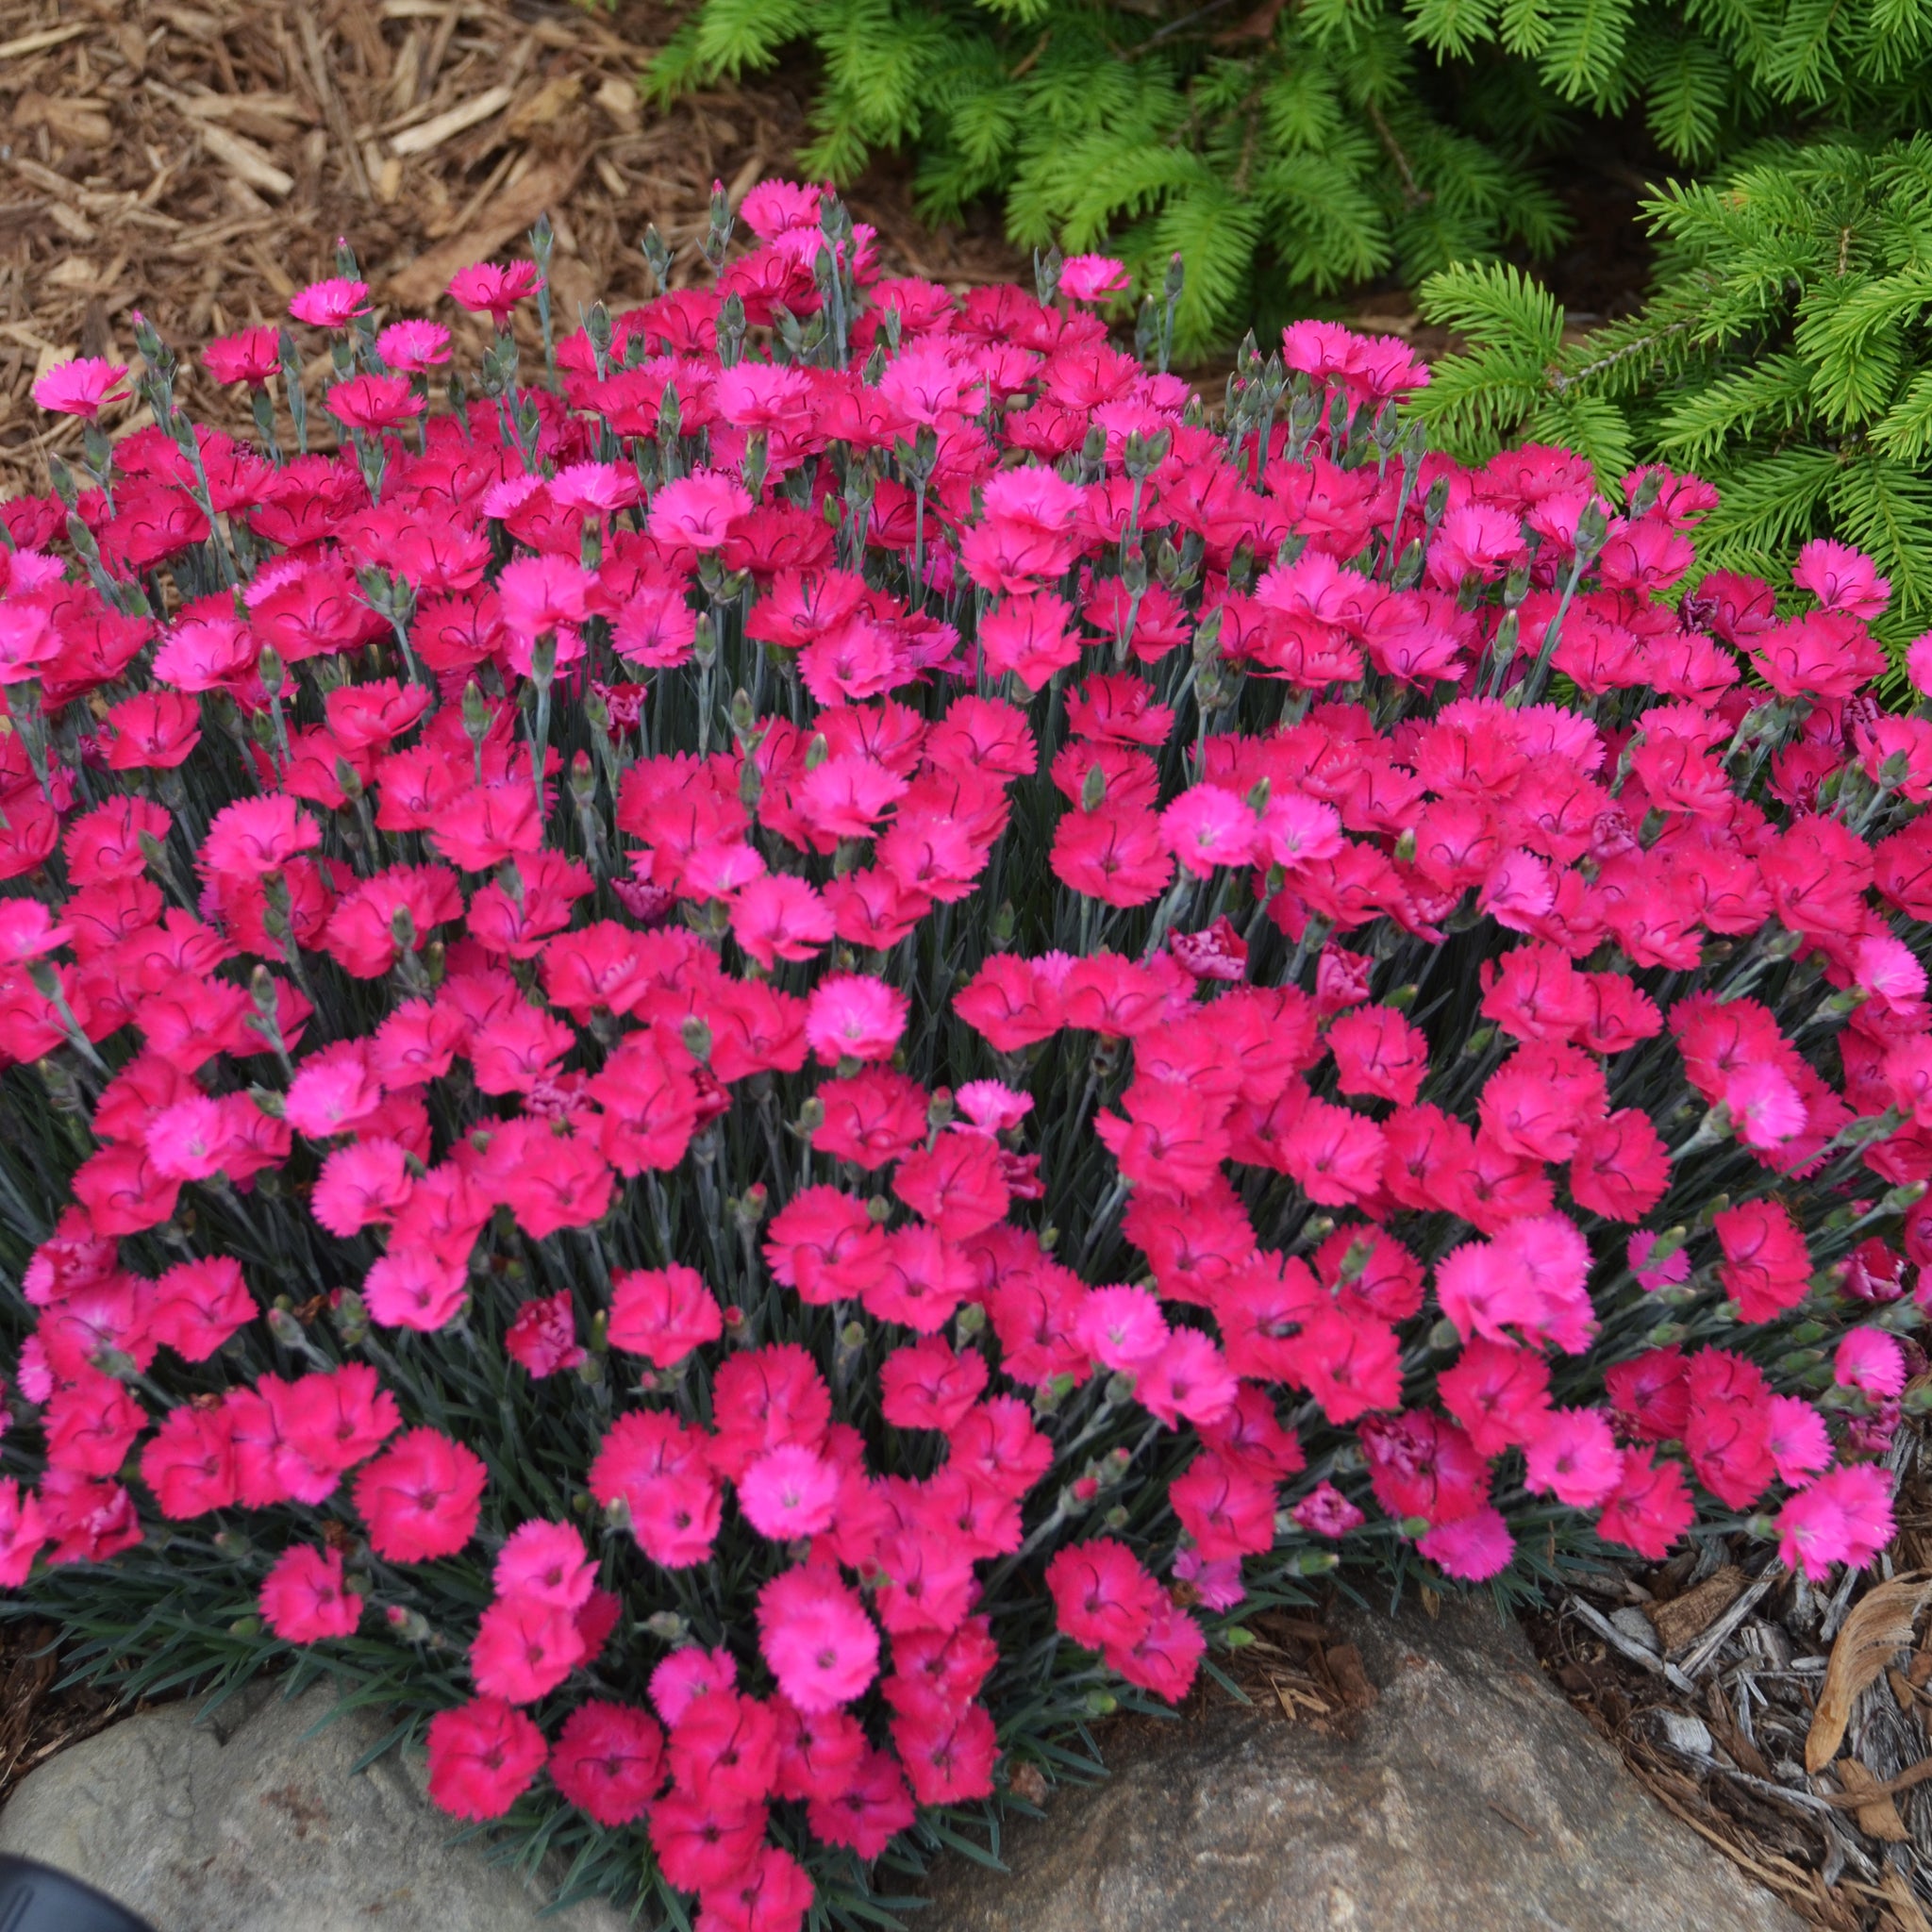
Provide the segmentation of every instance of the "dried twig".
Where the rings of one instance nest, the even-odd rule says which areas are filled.
[[[1651,1673],[1661,1676],[1675,1689],[1688,1693],[1693,1689],[1690,1681],[1678,1667],[1650,1651],[1617,1628],[1610,1621],[1578,1597],[1573,1595],[1566,1601],[1565,1608],[1619,1653]]]
[[[1716,1657],[1722,1646],[1761,1599],[1788,1574],[1782,1564],[1773,1561],[1748,1587],[1698,1641],[1693,1650],[1683,1660],[1681,1667],[1685,1676],[1692,1680]]]

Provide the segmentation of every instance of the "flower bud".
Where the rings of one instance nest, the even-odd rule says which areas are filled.
[[[270,1331],[276,1342],[284,1348],[302,1349],[307,1342],[301,1325],[290,1308],[279,1302],[267,1310],[265,1319]]]
[[[1074,1377],[1069,1373],[1060,1373],[1036,1390],[1032,1407],[1035,1414],[1042,1417],[1054,1413],[1062,1404],[1074,1386]]]
[[[431,1625],[420,1612],[402,1605],[388,1605],[384,1609],[385,1619],[394,1635],[404,1641],[420,1645],[430,1641],[433,1634]]]
[[[579,809],[587,808],[593,803],[595,792],[594,770],[588,753],[580,748],[575,754],[572,762],[569,781],[574,802]]]

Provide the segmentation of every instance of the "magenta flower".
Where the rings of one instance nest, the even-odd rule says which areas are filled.
[[[832,1710],[858,1698],[876,1677],[880,1647],[879,1634],[856,1592],[841,1580],[837,1568],[810,1565],[780,1573],[762,1587],[758,1600],[759,1648],[792,1707],[808,1715]]]
[[[275,1634],[294,1642],[312,1642],[322,1639],[346,1637],[356,1631],[364,1599],[345,1590],[341,1552],[335,1550],[322,1551],[297,1544],[286,1550],[275,1561],[260,1588],[259,1603],[264,1620]]]
[[[422,373],[451,360],[451,334],[446,327],[430,320],[404,319],[383,328],[375,338],[376,354],[390,369],[407,375]]]
[[[1532,1491],[1554,1494],[1562,1502],[1575,1507],[1598,1507],[1615,1492],[1623,1472],[1623,1453],[1616,1445],[1607,1418],[1594,1409],[1552,1410],[1527,1447],[1525,1480]]]
[[[1849,1330],[1840,1341],[1834,1357],[1834,1376],[1839,1386],[1854,1389],[1873,1397],[1897,1396],[1904,1388],[1907,1374],[1904,1351],[1897,1338],[1881,1329],[1863,1327]]]
[[[425,406],[424,400],[414,394],[408,375],[399,374],[379,375],[365,374],[333,385],[325,395],[325,407],[349,430],[375,434],[423,414]]]
[[[344,329],[355,319],[369,312],[369,288],[364,282],[333,276],[311,284],[297,291],[289,304],[289,312],[294,320],[330,331]]]
[[[245,329],[209,342],[202,352],[202,361],[216,382],[225,386],[244,382],[252,388],[259,388],[280,371],[278,333],[274,327],[262,325]]]
[[[543,285],[542,277],[533,263],[522,261],[505,265],[481,262],[458,271],[448,285],[448,293],[459,306],[472,312],[488,312],[499,331],[505,329],[517,303],[536,293]]]
[[[1888,1478],[1884,1470],[1868,1463],[1834,1469],[1790,1497],[1776,1518],[1780,1558],[1792,1568],[1801,1567],[1811,1581],[1822,1581],[1840,1561],[1862,1569],[1891,1538],[1895,1527]]]
[[[82,358],[53,365],[37,379],[31,391],[37,406],[48,411],[93,419],[104,405],[126,401],[129,391],[123,386],[129,372],[125,366],[98,358]]]
[[[738,1482],[739,1504],[747,1521],[761,1534],[780,1542],[814,1536],[831,1524],[842,1479],[835,1467],[812,1449],[795,1443],[781,1444],[752,1459]]]
[[[1058,285],[1061,292],[1074,301],[1101,302],[1124,291],[1128,287],[1130,278],[1125,265],[1117,259],[1095,254],[1083,254],[1067,258],[1062,263]]]

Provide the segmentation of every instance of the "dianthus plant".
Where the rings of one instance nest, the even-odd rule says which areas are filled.
[[[352,263],[291,304],[334,361],[313,410],[293,333],[253,328],[205,349],[209,375],[253,392],[251,441],[191,423],[153,335],[133,387],[154,422],[114,441],[96,418],[129,373],[85,362],[49,371],[41,399],[83,419],[84,466],[9,504],[0,632],[0,1050],[7,1058],[0,1188],[18,1274],[0,1579],[140,1687],[325,1668],[426,1736],[431,1790],[449,1810],[700,1932],[878,1921],[924,1851],[1092,1759],[1088,1722],[1121,1700],[1177,1702],[1252,1613],[1339,1560],[1439,1587],[1665,1553],[1689,1533],[1757,1534],[1811,1581],[1880,1549],[1924,1370],[1917,1270],[1932,1257],[1932,1033],[1922,953],[1932,904],[1932,722],[1872,703],[1886,585],[1857,554],[1813,542],[1784,588],[1695,569],[1707,487],[1656,468],[1616,482],[1536,446],[1468,471],[1422,449],[1398,406],[1426,376],[1399,344],[1304,323],[1234,383],[1223,423],[1107,338],[1117,264],[1076,258],[1032,292],[878,279],[870,235],[819,191],[768,183],[741,209],[759,245],[732,255],[722,208],[705,249],[719,276],[553,341],[541,260],[459,275],[451,294],[500,331],[467,390],[439,324],[375,320]],[[535,300],[547,354],[526,379],[511,323]],[[341,446],[305,453],[325,410]]]

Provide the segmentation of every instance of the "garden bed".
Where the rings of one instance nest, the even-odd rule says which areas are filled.
[[[675,246],[700,239],[707,231],[713,179],[723,179],[734,193],[787,163],[805,125],[798,97],[782,81],[759,89],[734,92],[730,96],[691,96],[665,114],[640,111],[633,79],[647,56],[647,32],[656,16],[640,7],[608,19],[574,10],[469,7],[465,0],[383,0],[383,5],[354,3],[317,16],[298,8],[242,12],[238,8],[221,8],[210,11],[169,4],[118,12],[97,28],[82,26],[19,7],[0,15],[0,86],[7,90],[11,104],[11,141],[0,162],[11,170],[11,185],[0,212],[11,253],[0,273],[6,308],[0,332],[7,365],[0,371],[0,391],[7,392],[6,413],[0,415],[0,480],[15,490],[43,487],[47,454],[73,452],[81,444],[80,420],[37,416],[27,399],[35,375],[69,355],[130,357],[135,311],[145,311],[186,359],[208,337],[253,322],[280,317],[287,296],[309,276],[327,276],[335,266],[338,236],[349,236],[377,301],[387,313],[437,307],[451,273],[485,255],[521,255],[524,233],[539,214],[551,214],[558,242],[551,284],[563,328],[573,326],[579,304],[588,304],[594,296],[624,308],[648,295],[644,264],[635,247],[645,223],[653,223]],[[1737,1647],[1737,1655],[1709,1639],[1713,1655],[1699,1661],[1717,1665],[1698,1686],[1698,1670],[1682,1660],[1749,1591],[1739,1572],[1739,1588],[1713,1613],[1717,1620],[1672,1635],[1659,1632],[1651,1663],[1630,1647],[1644,1648],[1628,1612],[1651,1620],[1649,1605],[1670,1609],[1723,1574],[1712,1544],[1694,1567],[1665,1564],[1623,1601],[1574,1599],[1555,1605],[1551,1622],[1542,1629],[1543,1650],[1557,1681],[1590,1708],[1624,1751],[1624,1757],[1670,1807],[1833,1931],[1899,1925],[1903,1932],[1919,1932],[1924,1910],[1912,1892],[1919,1846],[1926,1841],[1925,1819],[1932,1787],[1915,1787],[1907,1802],[1901,1794],[1896,1812],[1903,1812],[1904,1837],[1886,1826],[1886,1809],[1876,1799],[1819,1836],[1790,1827],[1775,1806],[1735,1800],[1762,1769],[1761,1783],[1781,1777],[1791,1792],[1800,1813],[1824,1819],[1840,1810],[1853,1794],[1847,1788],[1823,1796],[1814,1777],[1787,1775],[1787,1766],[1799,1763],[1771,1735],[1802,1740],[1820,1679],[1825,1675],[1825,1653],[1847,1624],[1847,1613],[1857,1615],[1857,1597],[1849,1588],[1823,1607],[1804,1590],[1782,1597],[1769,1583],[1744,1607],[1756,1610],[1747,1624],[1740,1612],[1723,1641]],[[1290,1721],[1343,1723],[1362,1698],[1357,1659],[1351,1665],[1348,1646],[1330,1646],[1319,1622],[1291,1614],[1274,1624],[1255,1617],[1264,1643],[1272,1650],[1272,1667],[1262,1674],[1267,1691]],[[902,192],[893,183],[878,181],[858,186],[851,202],[858,215],[876,224],[883,237],[883,259],[891,267],[957,286],[1013,274],[1016,263],[992,231],[939,238],[919,232]],[[106,1717],[99,1700],[64,1701],[50,1697],[51,1662],[38,1651],[41,1639],[36,1634],[13,1654],[0,1656],[0,1672],[10,1672],[0,1693],[0,1764],[27,1764],[62,1741],[62,1726],[75,1733]],[[1903,1775],[1924,1747],[1924,1724],[1919,1716],[1919,1660],[1869,1687],[1850,1729],[1853,1761],[1879,1783]],[[1747,1710],[1736,1712],[1722,1691],[1708,1692],[1709,1682],[1729,1680],[1747,1661],[1744,1650],[1760,1657],[1761,1669],[1757,1669],[1771,1732],[1754,1740]],[[871,520],[875,506],[849,471],[843,484],[858,494],[830,508],[836,523],[841,513],[853,534],[852,550],[858,565],[866,560],[866,550],[889,547]],[[324,1362],[333,1357],[323,1355],[313,1341],[303,1341],[306,1327],[314,1327],[323,1307],[325,1292],[317,1292],[311,1300],[285,1307],[272,1340],[280,1349],[301,1351],[309,1361]],[[927,475],[919,477],[911,561],[902,540],[895,543],[907,580],[917,585],[921,623],[930,589],[921,562],[931,562],[933,553],[927,551]],[[1553,652],[1571,599],[1602,541],[1602,531],[1588,542],[1576,535],[1581,524],[1565,525],[1575,554],[1556,616],[1543,615],[1544,657]],[[1416,568],[1420,570],[1425,545],[1436,538],[1442,508],[1422,508],[1427,498],[1410,502],[1410,459],[1405,456],[1403,493],[1393,508],[1392,534],[1401,537],[1425,518],[1425,529],[1416,536]],[[1369,325],[1404,333],[1414,345],[1423,340],[1397,297],[1373,297],[1362,317]],[[1506,644],[1500,631],[1479,639],[1478,658],[1499,691],[1515,647],[1515,606]],[[602,724],[592,733],[569,717],[570,741],[585,774],[586,800],[594,800],[595,777],[589,748],[608,752]],[[1679,1154],[1699,1154],[1731,1132],[1731,1116],[1721,1132],[1678,1132],[1694,1113],[1694,1105],[1688,1100],[1669,1118]],[[1166,425],[1158,455],[1134,436],[1134,459],[1156,469],[1181,431],[1199,431],[1195,419],[1179,420],[1178,401],[1166,395],[1161,405],[1177,423]],[[1901,1513],[1907,1527],[1892,1559],[1898,1570],[1923,1563],[1922,1498]],[[715,692],[709,676],[710,657],[696,697],[699,747],[713,741]],[[1134,553],[1141,573],[1115,652],[1115,665],[1123,665],[1145,589],[1145,558]],[[1351,1284],[1374,1257],[1374,1247],[1358,1256],[1342,1236],[1331,1262]],[[1462,1570],[1448,1559],[1456,1553],[1448,1542],[1423,1555],[1442,1558],[1445,1569],[1467,1577],[1492,1574],[1474,1561],[1480,1552],[1462,1549]],[[495,1275],[497,1286],[526,1264],[507,1249],[479,1270],[479,1280]],[[678,448],[678,418],[658,419],[658,439],[681,461],[712,459]],[[459,360],[488,343],[481,320],[459,324]],[[682,699],[682,686],[658,677],[653,691],[653,719]],[[1362,982],[1349,998],[1332,989],[1340,1005],[1357,1003],[1368,994],[1368,956],[1342,950],[1337,956],[1361,967]],[[367,848],[351,842],[345,797],[334,802],[342,815],[329,826],[341,848],[367,856]],[[1395,418],[1377,419],[1377,427],[1388,427],[1375,462],[1379,477],[1386,477],[1395,441]],[[1019,1797],[1033,1797],[1022,1778],[1044,1784],[1032,1759],[1016,1763],[1011,1787]],[[1083,786],[1076,803],[1090,816],[1110,798],[1105,784]],[[202,412],[214,399],[193,375],[186,377],[184,403]],[[244,1648],[260,1636],[258,1623],[243,1616],[227,1625],[236,1641]],[[756,473],[756,491],[768,456],[762,430],[755,455],[749,443],[742,463]],[[1288,977],[1297,977],[1306,956],[1312,922],[1303,922]],[[1174,1624],[1195,1602],[1177,1589],[1160,1617]],[[1731,1557],[1756,1569],[1765,1553],[1737,1537]],[[690,1210],[690,1225],[716,1226],[717,1211],[709,1200]],[[677,1035],[689,1052],[691,1041],[701,1041],[701,1058],[714,1046],[709,1025]],[[543,673],[537,733],[548,730],[550,666]],[[1161,590],[1182,595],[1193,586],[1180,581],[1180,563],[1164,573]],[[1399,1093],[1382,1086],[1349,1086],[1344,1091],[1399,1102]],[[1139,897],[1089,894],[1120,909],[1142,905],[1158,889]],[[1169,638],[1150,638],[1150,653],[1137,653],[1144,663],[1157,661],[1172,646]],[[312,1140],[326,1141],[323,1115],[309,1115],[302,1129]],[[928,1113],[931,1135],[951,1120],[951,1089],[940,1113]],[[305,1200],[314,1181],[305,1178],[275,1197],[284,1200]],[[651,671],[675,671],[681,657],[648,657],[643,661]],[[1126,1193],[1126,1179],[1092,1224],[1102,1227]],[[1407,1206],[1450,1213],[1449,1196],[1430,1196]],[[1651,1321],[1639,1303],[1625,1310],[1632,1335]],[[1712,947],[1701,964],[1715,971],[1730,953],[1726,943]],[[1194,693],[1204,742],[1214,706]],[[1178,690],[1178,658],[1163,690],[1179,704],[1190,692]],[[849,1329],[839,1328],[835,1362],[845,1364],[850,1351]],[[148,421],[142,412],[120,419],[113,425],[119,436]],[[1390,542],[1383,563],[1392,573],[1405,553],[1399,542]],[[952,1073],[933,1048],[921,1074]],[[312,360],[311,375],[318,380],[330,370],[330,356],[325,351]],[[675,1247],[658,1208],[658,1243],[669,1257]],[[746,1172],[759,1174],[759,1205],[768,1176],[761,1153]],[[1132,488],[1129,517],[1138,518],[1141,509],[1141,475]],[[1102,1080],[1099,1056],[1086,1074],[1090,1096]],[[1663,1107],[1646,1101],[1634,1117],[1662,1119]],[[1066,1391],[1036,1405],[1039,1416],[1050,1416]],[[1160,912],[1149,948],[1168,930],[1171,912]],[[1350,420],[1341,410],[1324,437],[1341,437]],[[662,1393],[662,1385],[653,1376],[641,1383],[636,1394]],[[1274,431],[1274,401],[1258,428],[1264,441]],[[137,1235],[149,1229],[149,1221],[133,1221],[115,1233]],[[1425,973],[1401,990],[1403,1001],[1413,1001]],[[1087,622],[1100,629],[1104,606],[1092,605]],[[1353,470],[1368,478],[1368,458],[1356,453]],[[1905,1357],[1897,1354],[1893,1396],[1905,1374]],[[1244,916],[1255,934],[1272,940],[1257,918]],[[1415,1513],[1391,1509],[1397,1524],[1411,1524]],[[1649,1451],[1641,1451],[1641,1474],[1654,1474]],[[1393,992],[1390,1008],[1373,1008],[1389,1016],[1399,1033]],[[341,1536],[327,1543],[340,1572]],[[366,980],[372,974],[357,971],[338,953],[338,965]],[[1583,1180],[1572,1179],[1577,1202],[1587,1202]],[[335,1321],[349,1350],[360,1341]],[[1789,953],[1766,953],[1766,964],[1789,961]],[[1278,1167],[1305,1185],[1307,1175],[1291,1165]],[[908,1206],[930,1206],[924,1196],[901,1194]],[[1609,685],[1641,687],[1620,672]],[[483,772],[481,741],[475,747],[477,788]],[[1638,1216],[1603,1210],[1618,1225]],[[1622,1633],[1624,1645],[1600,1641],[1606,1632]],[[1218,383],[1204,384],[1209,404],[1217,400]],[[1896,1704],[1893,1718],[1884,1718],[1884,1703],[1888,1696]],[[1790,1011],[1801,991],[1796,977],[1790,983]],[[1249,811],[1260,811],[1267,802],[1267,786]],[[1313,424],[1303,424],[1298,448],[1304,448]],[[391,937],[408,950],[408,941],[391,924]],[[748,1254],[755,1217],[743,1221]],[[1645,523],[1649,508],[1633,511],[1633,525]],[[815,1126],[801,1128],[802,1139],[810,1149]],[[841,1083],[850,1087],[855,1077],[841,1064]],[[375,420],[369,432],[379,442],[384,425]],[[441,831],[429,820],[409,831]],[[1468,1523],[1468,1515],[1447,1520],[1447,1529]],[[956,617],[964,614],[964,602],[946,605]],[[1365,434],[1368,417],[1353,431],[1356,442]],[[1932,1654],[1918,1652],[1932,1678]],[[961,1327],[962,1349],[977,1330]],[[400,1317],[391,1320],[389,1313],[376,1318],[383,1325],[398,1325]],[[1055,875],[1071,888],[1077,884],[1056,867]],[[1819,1364],[1779,1364],[1779,1373]],[[1185,903],[1206,911],[1201,893]],[[1607,597],[1607,590],[1584,591],[1586,597]],[[680,577],[671,589],[680,600],[685,581]],[[917,1148],[918,1120],[906,1148]],[[836,1368],[841,1396],[847,1368]],[[791,502],[788,511],[809,507],[809,491],[806,502]],[[1743,1320],[1767,1320],[1770,1310],[1749,1314]],[[1381,356],[1386,349],[1367,345],[1360,353]],[[1758,1799],[1780,1799],[1775,1789],[1758,1794]],[[1804,1294],[1806,1286],[1796,1277],[1788,1286]],[[532,1243],[550,1238],[526,1228]],[[787,950],[780,958],[794,961],[805,955]],[[548,1233],[573,1222],[567,1212]],[[198,1588],[199,1578],[182,1578],[184,1588]],[[1080,947],[1086,951],[1088,927],[1080,927]],[[501,417],[498,429],[508,436],[508,417]],[[437,1327],[437,1322],[411,1322],[411,1327]],[[1789,1602],[1789,1615],[1767,1607]],[[1123,568],[1125,568],[1130,541],[1123,541]],[[1794,1300],[1777,1301],[1777,1310],[1789,1310]],[[1017,573],[1023,580],[1035,575],[1030,566]],[[1116,1071],[1113,1058],[1104,1064],[1108,1077]],[[1138,952],[1140,939],[1134,939],[1124,958]],[[706,649],[715,649],[715,636],[708,631]],[[341,858],[341,882],[353,876]],[[168,419],[167,402],[152,403]],[[1281,923],[1284,954],[1290,925]],[[874,1057],[888,1057],[892,1039]],[[1237,445],[1241,444],[1241,411],[1237,411]],[[483,863],[463,868],[481,876]],[[1740,1767],[1747,1774],[1743,1786],[1734,1774]],[[202,1391],[209,1404],[219,1400],[214,1391]],[[1812,591],[1825,597],[1811,580],[1800,578]],[[403,638],[406,618],[398,618],[398,638]],[[829,495],[816,502],[822,511],[831,502]],[[1235,571],[1233,557],[1224,558],[1225,570]],[[214,1237],[216,1252],[224,1252],[223,1237]],[[746,1263],[746,1279],[754,1279],[754,1263]],[[1724,1253],[1732,1261],[1731,1242],[1725,1239]],[[402,444],[396,444],[396,459],[406,461]],[[1211,669],[1211,638],[1204,662]],[[264,1256],[251,1256],[258,1267],[266,1267]],[[283,730],[280,713],[275,715],[275,730]],[[615,821],[627,833],[637,834],[625,821]],[[1554,594],[1554,579],[1539,590]],[[1477,1044],[1462,1049],[1464,1055],[1483,1050]],[[1443,588],[1453,586],[1453,574],[1443,576]],[[1560,1159],[1543,1150],[1537,1159]],[[574,1283],[564,1278],[563,1301]],[[1343,1423],[1350,1415],[1331,1414],[1331,1420]],[[1656,816],[1665,816],[1665,804],[1656,806]],[[748,684],[764,689],[748,671]],[[1213,937],[1214,928],[1189,938]],[[892,348],[898,348],[898,330],[892,330]],[[1192,868],[1200,876],[1216,868]],[[1384,400],[1380,389],[1374,391],[1374,402]],[[706,893],[693,891],[690,897],[706,900]],[[805,535],[824,535],[814,525]],[[326,779],[316,798],[326,798]],[[1835,602],[1824,610],[1841,615]],[[1741,1300],[1734,1284],[1726,1293]],[[1743,715],[1730,721],[1740,731]],[[853,506],[862,498],[866,515]],[[1337,559],[1352,554],[1339,546]],[[754,655],[747,653],[742,665],[752,665]],[[1840,1775],[1857,1775],[1840,1765]],[[743,646],[743,638],[732,638],[732,645]],[[717,602],[714,583],[705,583]],[[112,1467],[92,1474],[107,1477]],[[1773,1633],[1760,1643],[1757,1632]],[[1015,591],[1012,583],[1003,583],[1004,591]],[[1118,1404],[1108,1396],[1108,1413]],[[1714,1208],[1716,1217],[1735,1219]],[[616,791],[615,765],[609,788]],[[1241,1646],[1229,1642],[1229,1649],[1241,1655]],[[1541,690],[1541,667],[1538,669],[1538,690]],[[475,1809],[471,1816],[495,1816]],[[1515,925],[1515,931],[1530,931],[1528,925]],[[686,1206],[678,1204],[678,1215],[686,1215]],[[658,476],[658,489],[665,489],[667,481]],[[958,1145],[958,1141],[944,1141],[944,1145]]]

